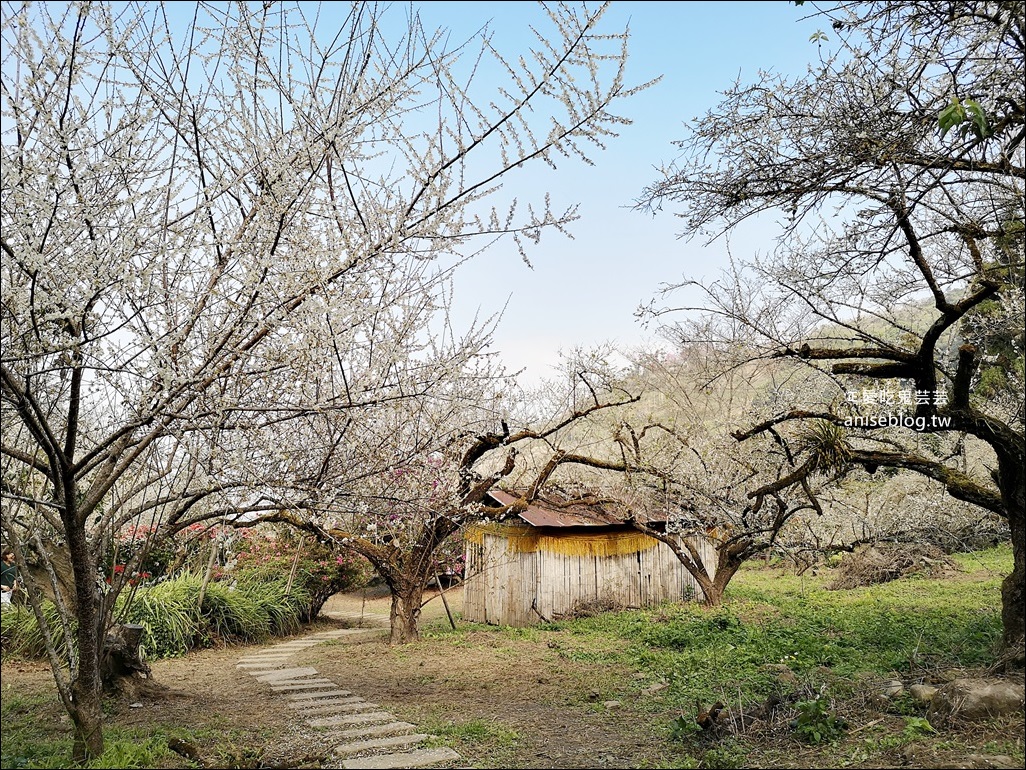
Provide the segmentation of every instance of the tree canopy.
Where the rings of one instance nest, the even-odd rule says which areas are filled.
[[[315,413],[335,415],[319,435],[342,443],[369,423],[353,417],[384,403],[441,392],[456,373],[470,371],[488,343],[488,328],[456,332],[445,324],[447,282],[455,268],[501,237],[527,248],[546,231],[566,229],[577,216],[573,206],[557,211],[544,195],[528,202],[498,197],[507,176],[525,164],[588,160],[625,120],[618,106],[636,90],[624,82],[628,33],[604,28],[604,7],[561,5],[544,9],[532,51],[500,52],[491,45],[487,29],[454,46],[442,32],[424,29],[417,16],[370,4],[333,5],[329,15],[306,3],[4,3],[0,314],[4,534],[19,552],[66,556],[74,575],[51,586],[73,645],[51,659],[62,699],[75,725],[75,760],[102,754],[99,661],[112,601],[97,590],[99,555],[116,529],[143,516],[168,535],[196,520],[275,508],[271,488],[289,479],[289,458],[275,452],[271,428]],[[33,591],[37,620],[47,627]]]
[[[796,394],[765,422],[737,427],[739,441],[773,430],[786,437],[789,424],[818,420],[843,428],[847,462],[870,471],[886,466],[904,468],[940,481],[953,496],[1004,516],[1010,525],[1016,566],[1002,588],[1005,646],[1021,654],[1023,634],[1024,527],[1023,348],[1023,212],[1026,27],[1021,3],[975,1],[954,3],[846,3],[828,7],[808,4],[825,24],[818,37],[824,56],[803,78],[764,73],[754,84],[737,83],[726,91],[720,106],[690,124],[678,157],[640,197],[639,208],[673,207],[690,238],[721,237],[749,219],[773,220],[778,228],[774,246],[759,254],[738,255],[719,280],[677,283],[697,290],[702,299],[683,307],[653,302],[646,310],[680,341],[702,340],[751,360],[792,359],[822,373],[824,388]]]

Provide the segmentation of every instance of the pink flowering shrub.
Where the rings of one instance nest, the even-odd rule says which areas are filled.
[[[225,537],[226,531],[223,527],[206,523],[197,523],[187,527],[173,537],[157,537],[157,526],[129,524],[120,530],[112,540],[100,565],[101,572],[107,584],[134,585],[158,582],[185,571],[202,572],[206,565],[210,547],[220,547],[219,543]]]
[[[302,538],[289,528],[275,530],[251,529],[238,531],[240,536],[234,545],[234,560],[229,569],[220,569],[217,574],[219,579],[252,582],[286,581],[292,575],[294,584],[310,594],[310,606],[303,620],[308,621],[316,617],[329,597],[337,593],[355,590],[366,585],[374,573],[372,566],[363,557],[349,551],[333,549],[327,545]]]
[[[189,555],[198,549],[192,538],[155,538],[156,528],[148,525],[130,525],[121,529],[114,537],[100,566],[107,584],[126,579],[132,586],[150,580],[158,580],[170,574],[187,561]]]

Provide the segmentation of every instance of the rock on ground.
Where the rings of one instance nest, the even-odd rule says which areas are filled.
[[[949,716],[975,721],[1022,711],[1024,706],[1024,696],[1026,689],[1023,684],[1004,681],[993,681],[978,679],[961,678],[948,683],[935,693],[931,699],[929,715],[930,720]]]

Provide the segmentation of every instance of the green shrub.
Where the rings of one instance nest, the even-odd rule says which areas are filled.
[[[153,658],[181,655],[196,647],[263,639],[274,633],[285,633],[299,628],[301,615],[307,599],[299,590],[294,597],[286,595],[284,582],[230,584],[214,581],[208,583],[201,607],[199,601],[202,582],[197,576],[186,575],[139,590],[124,615],[126,622],[141,624],[146,628],[143,644],[146,655]]]
[[[39,628],[33,611],[27,606],[6,607],[0,615],[0,623],[2,642],[2,649],[5,655],[11,655],[28,658],[43,657],[46,649],[43,635]],[[60,655],[65,656],[64,643],[65,636],[64,630],[59,621],[57,607],[48,601],[43,604],[43,613],[48,622]]]
[[[201,630],[197,608],[198,595],[201,583],[197,577],[187,575],[139,589],[128,608],[120,607],[125,622],[143,625],[146,629],[143,636],[142,649],[147,658],[171,657],[184,654],[197,645]],[[126,604],[123,594],[119,599],[119,605]]]
[[[124,581],[134,585],[160,580],[182,572],[203,571],[209,559],[211,549],[220,550],[221,544],[233,530],[208,523],[195,523],[173,536],[163,533],[156,526],[133,523],[129,523],[115,534],[102,557],[98,566],[108,583]]]
[[[243,639],[258,639],[268,636],[270,632],[270,623],[268,614],[263,607],[261,598],[254,592],[239,591],[236,586],[215,582],[211,582],[207,587],[200,612],[205,634],[213,641]]]
[[[821,697],[812,700],[801,702],[797,704],[798,715],[794,723],[796,733],[806,741],[813,744],[833,741],[842,734],[847,727],[844,721],[838,718],[829,707],[827,699]]]
[[[140,586],[129,604],[128,594],[120,594],[114,615],[119,622],[143,625],[144,630],[141,648],[145,658],[153,659],[183,655],[194,648],[264,639],[273,634],[287,634],[299,629],[302,617],[309,606],[309,595],[300,587],[286,592],[286,581],[241,581],[237,584],[209,582],[200,608],[201,577],[186,574],[148,586]],[[37,658],[45,654],[45,647],[34,616],[27,608],[6,610],[2,613],[4,653]],[[47,605],[44,610],[53,629],[60,631],[55,606]]]
[[[264,582],[289,584],[291,589],[307,597],[307,603],[301,619],[307,621],[316,618],[327,599],[337,593],[350,591],[363,587],[374,574],[373,568],[362,556],[346,550],[336,550],[326,545],[300,538],[290,527],[276,530],[241,529],[235,547],[235,558],[231,569],[218,570],[217,577],[223,581],[231,580],[250,584]]]
[[[143,656],[152,659],[182,655],[197,647],[256,640],[297,632],[303,622],[315,618],[330,595],[365,585],[374,572],[364,558],[345,552],[336,554],[327,546],[303,541],[289,530],[272,531],[241,530],[229,550],[235,561],[230,570],[218,568],[206,587],[200,608],[202,581],[198,574],[186,573],[150,582],[151,575],[142,572],[127,579],[137,585],[132,592],[124,591],[118,595],[114,616],[118,622],[143,625]],[[32,657],[45,655],[45,645],[33,614],[27,609],[4,609],[2,620],[3,653]],[[116,558],[133,556],[147,543],[148,531],[134,530],[120,540]],[[62,634],[55,607],[48,604],[44,610],[60,642]],[[172,559],[170,553],[155,549],[146,552],[147,558],[159,556],[163,565]],[[110,566],[111,580],[125,574],[122,564]]]
[[[265,623],[270,634],[275,635],[286,635],[294,633],[299,630],[302,620],[308,613],[311,601],[310,595],[303,586],[292,585],[290,588],[285,580],[261,580],[242,574],[236,586],[237,590],[243,595],[248,596],[259,605],[265,616]]]

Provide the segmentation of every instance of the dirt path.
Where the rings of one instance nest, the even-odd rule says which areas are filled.
[[[401,721],[377,704],[323,676],[313,667],[292,666],[292,659],[302,652],[326,642],[350,642],[362,637],[379,639],[381,630],[388,627],[388,616],[363,612],[347,614],[336,610],[333,616],[344,621],[357,622],[359,627],[336,629],[314,633],[300,639],[273,644],[243,656],[236,665],[268,688],[307,727],[311,742],[330,746],[330,755],[346,770],[384,770],[445,765],[452,766],[461,758],[452,748],[423,745],[432,736],[416,732],[415,725]]]
[[[388,647],[385,626],[390,600],[378,589],[332,598],[324,608],[324,619],[294,637],[256,645],[194,651],[186,656],[153,663],[154,685],[133,699],[111,703],[107,724],[112,728],[130,728],[147,737],[185,738],[208,767],[271,768],[343,768],[355,758],[333,751],[336,746],[385,736],[344,734],[360,725],[333,725],[334,735],[308,721],[326,717],[291,707],[300,699],[286,697],[312,688],[276,689],[253,673],[273,663],[279,668],[311,669],[329,697],[373,705],[393,722],[410,725],[414,735],[439,736],[423,742],[422,748],[451,747],[461,757],[433,767],[498,767],[523,768],[636,767],[660,763],[663,744],[627,701],[622,708],[604,706],[635,674],[570,658],[557,645],[485,632],[438,636],[437,629],[448,629],[445,608],[436,593],[422,611],[427,638],[408,646]],[[46,663],[13,661],[3,663],[3,692],[43,694],[43,703],[33,706],[33,720],[51,729],[55,740],[67,737],[69,724],[54,692],[52,678]],[[363,624],[361,618],[381,631],[339,638],[336,632]],[[462,593],[457,588],[446,593],[452,612],[459,612]],[[288,688],[304,677],[292,674],[274,684]],[[239,667],[240,660],[258,664]]]
[[[372,618],[389,617],[391,602],[389,592],[384,586],[375,586],[351,593],[332,596],[322,608],[321,615],[348,623],[364,614]],[[442,601],[443,593],[433,588],[425,591],[421,617],[423,623],[448,622],[445,607],[446,602],[451,612],[457,615],[461,612],[463,603],[463,589],[458,586],[446,590],[444,594],[445,602]]]
[[[664,761],[665,743],[655,738],[648,718],[639,719],[634,706],[647,713],[649,703],[615,700],[624,689],[636,690],[647,684],[635,670],[596,665],[567,655],[557,643],[539,641],[528,631],[518,640],[482,631],[449,638],[436,638],[431,629],[446,631],[449,621],[437,591],[421,612],[425,638],[410,645],[389,648],[378,641],[355,641],[342,650],[332,643],[305,651],[295,659],[358,691],[373,692],[376,701],[421,730],[439,733],[456,746],[463,758],[463,767],[630,768]],[[332,597],[324,611],[335,618],[364,613],[388,613],[389,598],[379,592],[370,591]],[[451,613],[460,612],[463,592],[457,588],[445,592]]]

